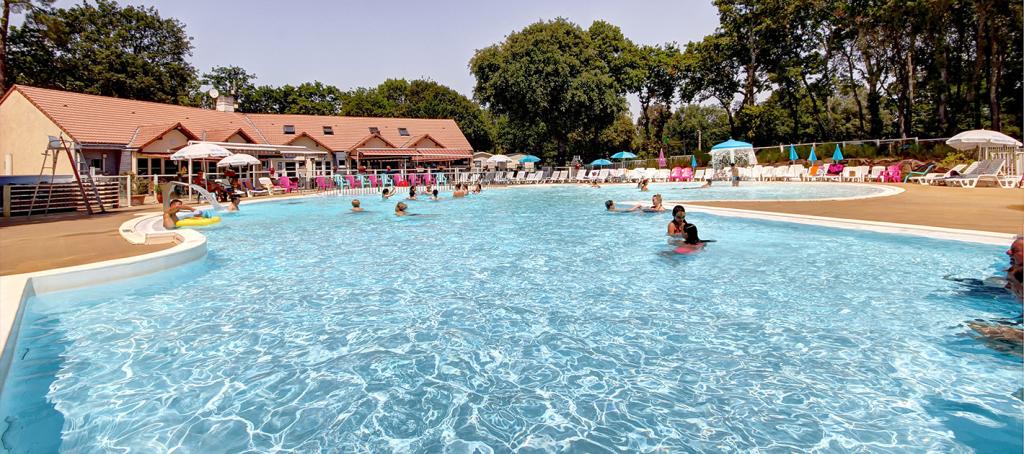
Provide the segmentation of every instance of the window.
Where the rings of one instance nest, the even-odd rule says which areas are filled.
[[[410,135],[407,129],[405,128],[398,128],[398,131],[401,136],[408,136]]]
[[[334,135],[332,126],[323,126],[323,134],[326,135]]]
[[[379,128],[375,127],[369,127],[369,132],[372,134],[379,134]]]
[[[295,134],[295,129],[294,125],[283,125],[283,130],[284,134],[288,134],[290,135]]]

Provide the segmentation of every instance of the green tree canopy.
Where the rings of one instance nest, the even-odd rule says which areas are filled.
[[[243,90],[239,95],[239,110],[243,112],[254,113],[300,114],[317,115],[338,115],[341,111],[343,91],[334,86],[315,81],[301,84],[297,86],[287,85],[276,87],[264,85]]]
[[[493,125],[487,113],[480,105],[450,88],[429,80],[418,80],[390,79],[373,88],[360,88],[345,93],[342,98],[341,115],[389,117],[430,118],[449,118],[455,120],[475,150],[491,150],[494,146]]]
[[[475,93],[477,98],[495,114],[507,116],[510,124],[531,125],[531,129],[543,134],[557,145],[552,157],[557,161],[566,161],[570,136],[578,134],[596,141],[601,132],[612,124],[625,107],[626,85],[612,69],[620,67],[618,48],[627,47],[625,43],[614,43],[617,33],[602,24],[595,28],[599,46],[591,32],[560,18],[552,21],[537,22],[509,35],[503,42],[477,51],[470,63],[470,68],[476,79]]]
[[[95,4],[85,3],[68,8],[51,10],[35,9],[27,15],[24,24],[11,30],[8,51],[9,73],[16,83],[124,98],[176,103],[185,102],[196,78],[194,69],[188,61],[193,46],[180,21],[162,18],[152,7],[121,6],[111,0],[97,0]]]

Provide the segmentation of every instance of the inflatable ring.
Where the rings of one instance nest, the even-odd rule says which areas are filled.
[[[220,222],[221,218],[219,216],[215,216],[210,218],[200,218],[196,217],[183,219],[176,222],[175,225],[178,227],[199,227],[212,225]]]

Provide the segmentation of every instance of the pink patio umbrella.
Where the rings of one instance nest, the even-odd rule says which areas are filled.
[[[659,168],[663,168],[667,167],[667,161],[664,154],[664,149],[660,149],[659,152],[658,162]]]

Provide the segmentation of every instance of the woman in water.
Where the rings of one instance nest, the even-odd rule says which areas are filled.
[[[649,191],[648,184],[649,184],[647,179],[643,179],[640,183],[640,191],[643,192],[647,192]]]
[[[667,234],[670,238],[669,243],[678,246],[686,250],[676,252],[691,252],[702,247],[705,242],[699,239],[698,231],[696,226],[687,222],[685,209],[682,205],[678,205],[673,208],[673,219],[668,225]]]
[[[472,191],[475,194],[480,194],[482,191],[482,187],[481,183],[477,182]]]
[[[394,195],[394,191],[393,191],[388,188],[383,188],[381,193],[382,197],[382,201],[388,199]]]
[[[437,201],[439,200],[438,191],[439,190],[435,189],[431,191],[430,200],[433,201]]]
[[[663,205],[663,200],[661,194],[656,194],[652,196],[652,206],[647,208],[642,209],[644,212],[653,213],[662,212],[666,211]]]
[[[409,191],[409,196],[406,198],[409,200],[417,200],[416,193],[416,187],[411,185],[410,184]]]

